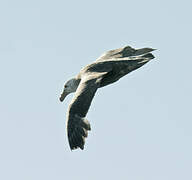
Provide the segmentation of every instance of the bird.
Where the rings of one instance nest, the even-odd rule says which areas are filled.
[[[71,151],[72,150],[80,148],[82,150],[84,149],[85,139],[88,135],[88,131],[90,131],[91,127],[89,122],[86,118],[86,116],[96,92],[98,89],[108,85],[117,81],[124,76],[133,71],[139,68],[151,60],[155,58],[151,52],[157,49],[147,48],[136,49],[129,46],[124,47],[108,51],[103,54],[97,59],[92,63],[88,65],[81,69],[79,73],[74,77],[69,80],[65,83],[63,91],[59,99],[60,99],[61,103],[69,93],[75,93],[73,98],[69,105],[67,112],[67,124],[66,122],[68,140]]]

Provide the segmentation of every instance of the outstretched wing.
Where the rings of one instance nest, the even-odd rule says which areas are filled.
[[[86,75],[84,78],[82,78],[80,83],[77,89],[74,97],[71,103],[70,103],[67,115],[67,127],[68,139],[71,150],[78,148],[84,149],[85,140],[84,142],[84,140],[86,136],[87,138],[88,132],[86,131],[91,130],[89,122],[85,119],[85,117],[91,104],[93,98],[99,86],[100,81],[102,77],[101,73],[97,74]]]
[[[119,58],[124,56],[125,57],[131,56],[134,52],[135,53],[136,50],[133,48],[129,46],[127,46],[125,47],[116,49],[108,51],[101,55],[97,60],[98,61],[103,61],[109,59]],[[122,54],[122,53],[124,49],[124,54]]]
[[[121,48],[108,51],[103,54],[96,60],[97,62],[106,61],[111,59],[115,59],[128,57],[133,56],[138,56],[146,54],[156,49],[149,48],[135,49],[129,46],[124,46],[126,47]]]

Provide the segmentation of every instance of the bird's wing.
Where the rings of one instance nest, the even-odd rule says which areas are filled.
[[[67,127],[68,139],[71,150],[78,148],[84,149],[84,140],[87,135],[88,135],[87,131],[91,129],[88,120],[85,119],[85,117],[91,104],[93,98],[99,86],[100,81],[104,73],[90,73],[92,74],[87,74],[82,78],[80,83],[77,89],[74,97],[71,103],[70,103],[67,115]]]
[[[97,62],[100,61],[105,61],[105,60],[117,58],[126,57],[130,56],[134,54],[136,50],[133,48],[129,46],[127,46],[125,47],[116,49],[108,51],[104,53],[96,60]],[[124,52],[127,52],[123,54],[121,53],[124,49]]]
[[[126,47],[121,48],[108,51],[101,55],[96,61],[98,62],[105,61],[113,59],[118,59],[125,58],[133,56],[139,56],[149,53],[154,50],[156,49],[148,48],[135,49],[129,46],[124,46]]]

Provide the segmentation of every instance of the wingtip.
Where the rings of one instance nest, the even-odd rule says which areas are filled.
[[[84,118],[82,118],[76,115],[74,118],[76,118],[76,123],[70,123],[70,120],[68,123],[68,138],[70,149],[73,150],[80,148],[82,150],[84,150],[85,140],[85,139],[88,135],[88,131],[92,130],[91,129],[91,128],[90,124],[88,120]]]
[[[84,146],[85,142],[79,139],[78,143],[76,140],[75,144],[72,140],[69,140],[69,144],[70,148],[71,151],[75,150],[79,148],[82,150],[84,150]],[[83,138],[82,136],[81,138]]]

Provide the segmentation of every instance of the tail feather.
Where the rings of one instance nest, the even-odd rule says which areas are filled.
[[[154,59],[155,58],[153,54],[151,53],[147,53],[149,54],[146,54],[142,56],[143,58]]]

